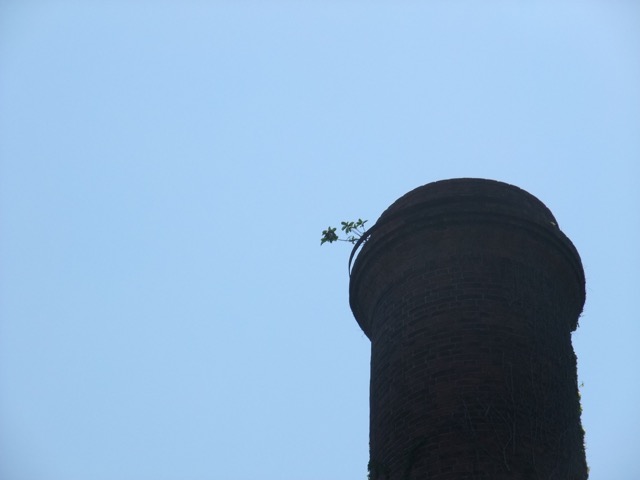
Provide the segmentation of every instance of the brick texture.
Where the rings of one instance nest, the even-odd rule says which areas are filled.
[[[476,179],[455,179],[428,184],[404,195],[386,210],[372,228],[355,261],[350,282],[350,302],[355,318],[371,342],[370,433],[370,476],[372,480],[546,479],[583,480],[588,477],[583,442],[575,356],[570,339],[585,301],[584,275],[579,255],[570,240],[561,232],[551,212],[535,197],[516,187],[496,181]]]

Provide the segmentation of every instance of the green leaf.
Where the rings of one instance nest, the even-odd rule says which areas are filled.
[[[358,218],[357,221],[340,221],[341,231],[345,232],[346,236],[345,238],[340,238],[336,233],[337,227],[327,227],[327,229],[322,231],[321,245],[325,243],[332,243],[338,241],[343,241],[355,244],[363,236],[366,231],[364,224],[368,221]]]

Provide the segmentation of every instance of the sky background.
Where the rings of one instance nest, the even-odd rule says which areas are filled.
[[[514,184],[542,199],[581,254],[587,277],[587,303],[573,340],[578,359],[591,480],[635,480],[639,478],[640,325],[637,302],[640,292],[640,3],[634,1],[518,2],[475,1],[107,2],[1,0],[0,5],[0,477],[4,480],[365,480],[368,457],[369,344],[348,309],[347,244],[320,246],[320,231],[345,219],[366,218],[372,224],[387,206],[409,190],[428,182],[455,177],[486,177]]]

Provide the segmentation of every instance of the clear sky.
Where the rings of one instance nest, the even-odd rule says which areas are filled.
[[[347,245],[320,246],[320,231],[345,219],[366,218],[372,222],[398,197],[421,184],[452,177],[486,177],[519,185],[545,202],[582,255],[587,281],[587,303],[573,342],[578,356],[588,460],[593,480],[635,480],[639,478],[640,320],[636,303],[640,294],[640,3],[633,1],[296,1],[105,2],[4,0],[0,4],[0,477],[4,480],[365,480],[368,457],[369,344],[348,309]]]

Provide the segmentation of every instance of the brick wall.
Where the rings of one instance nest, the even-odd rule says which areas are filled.
[[[582,480],[587,478],[574,354],[570,334],[575,328],[584,302],[584,275],[579,257],[572,243],[562,234],[553,215],[539,200],[522,190],[500,182],[475,179],[455,179],[426,185],[406,194],[382,214],[355,260],[350,285],[350,302],[354,315],[371,341],[370,446],[372,480],[436,479],[559,479]]]

